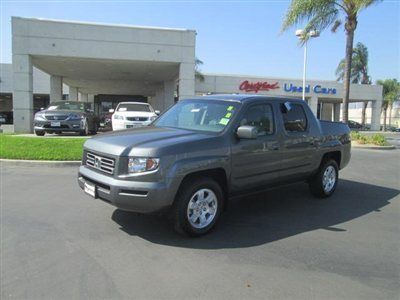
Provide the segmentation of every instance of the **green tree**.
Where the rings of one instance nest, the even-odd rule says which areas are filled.
[[[322,31],[330,26],[333,33],[335,32],[343,22],[346,34],[346,46],[345,57],[344,78],[343,82],[344,86],[343,107],[343,121],[348,122],[348,109],[351,71],[354,35],[357,26],[359,12],[372,4],[382,0],[292,0],[291,4],[284,19],[282,27],[282,32],[297,24],[307,21],[305,28],[305,40],[308,34],[312,30],[317,30]]]
[[[195,78],[201,80],[199,81],[204,81],[204,76],[202,72],[200,70],[200,66],[203,65],[203,61],[202,61],[196,57],[195,60]]]
[[[386,128],[387,110],[389,109],[391,115],[392,106],[394,102],[395,101],[399,98],[400,92],[400,83],[396,80],[398,79],[387,79],[385,80],[378,80],[377,83],[378,84],[383,86],[383,98],[382,107],[384,114],[384,120],[383,129],[385,132]],[[390,121],[389,124],[390,126]]]
[[[352,57],[351,70],[350,77],[351,83],[360,84],[358,83],[365,84],[371,84],[371,80],[368,71],[368,51],[367,47],[363,44],[359,42],[353,50]],[[345,59],[342,59],[339,63],[335,73],[338,81],[342,81],[344,79],[345,69]],[[368,103],[367,101],[364,101],[362,111],[362,122],[361,120],[362,125],[365,125],[366,119],[366,110]]]

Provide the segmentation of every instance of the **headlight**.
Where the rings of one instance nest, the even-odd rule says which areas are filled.
[[[70,114],[69,117],[70,120],[79,120],[84,119],[84,116],[82,115],[74,114]]]
[[[128,172],[131,173],[139,173],[148,171],[152,171],[157,169],[159,165],[159,159],[157,158],[129,158],[128,167]]]
[[[124,117],[121,115],[114,114],[113,117],[114,119],[119,120],[124,120]]]
[[[149,119],[151,122],[157,119],[158,116],[151,116]]]
[[[34,119],[37,120],[46,120],[43,113],[36,113]]]

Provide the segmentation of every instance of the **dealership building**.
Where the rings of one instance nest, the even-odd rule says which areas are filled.
[[[232,75],[205,74],[202,80],[195,77],[195,57],[196,35],[195,30],[113,25],[12,17],[12,64],[0,64],[0,113],[13,115],[14,132],[31,132],[34,112],[54,101],[63,99],[93,102],[96,114],[106,113],[120,101],[137,101],[148,102],[157,110],[165,110],[176,101],[198,95],[228,93],[247,93],[300,98],[302,94],[302,80],[297,79]],[[306,99],[312,110],[319,119],[340,121],[340,108],[343,95],[342,84],[334,81],[308,80],[305,93]],[[350,102],[370,102],[370,127],[375,130],[379,130],[382,99],[382,87],[375,85],[361,85],[351,84]]]

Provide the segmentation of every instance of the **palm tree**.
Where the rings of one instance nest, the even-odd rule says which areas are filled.
[[[391,111],[393,103],[399,98],[400,92],[400,83],[396,80],[398,79],[387,79],[385,80],[378,80],[377,83],[378,84],[383,86],[383,97],[382,108],[384,112],[384,120],[383,129],[385,132],[386,128],[386,123],[387,113],[388,107],[391,115]]]
[[[350,82],[352,59],[354,35],[357,25],[358,14],[364,9],[372,4],[382,0],[292,0],[291,4],[283,22],[282,31],[284,31],[295,25],[307,20],[308,22],[305,27],[305,41],[308,37],[308,33],[312,30],[317,30],[322,31],[330,26],[333,33],[336,31],[343,21],[346,34],[346,46],[345,57],[344,78],[343,115],[343,122],[348,122],[348,109]]]
[[[351,83],[371,84],[371,80],[368,71],[368,51],[367,47],[363,44],[359,42],[353,50],[352,57],[351,70],[350,77]],[[342,59],[339,63],[335,73],[338,81],[342,81],[344,79],[345,69],[345,59]],[[361,122],[363,126],[365,126],[366,116],[366,110],[368,103],[367,101],[364,101],[362,111],[362,120]]]
[[[196,57],[195,60],[195,78],[201,80],[199,81],[204,81],[204,76],[200,70],[199,66],[203,65],[203,61],[202,61]]]

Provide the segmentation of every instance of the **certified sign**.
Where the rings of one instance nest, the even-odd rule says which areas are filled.
[[[279,87],[278,82],[272,83],[273,84],[266,82],[268,81],[260,82],[262,81],[256,82],[250,82],[247,80],[241,83],[239,87],[239,90],[247,92],[253,92],[257,93],[260,91],[268,91],[272,89],[278,89]]]

